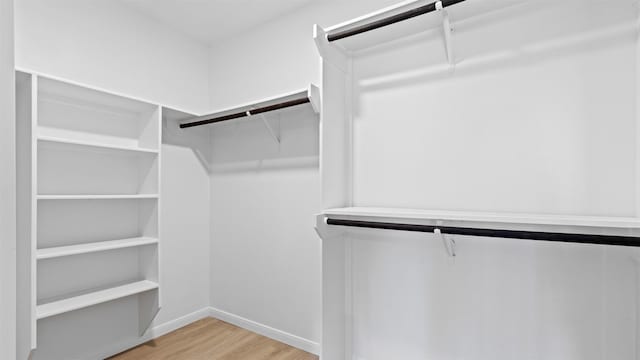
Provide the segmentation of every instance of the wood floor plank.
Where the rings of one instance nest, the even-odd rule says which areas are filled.
[[[318,360],[317,356],[224,322],[213,318],[206,318],[196,322],[110,358],[108,360]]]

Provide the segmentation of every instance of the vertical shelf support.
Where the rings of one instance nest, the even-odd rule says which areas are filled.
[[[153,323],[161,309],[159,305],[160,301],[159,289],[155,291],[149,291],[138,295],[139,321],[139,334],[142,338],[151,328]]]
[[[31,259],[30,270],[30,285],[31,291],[30,295],[31,317],[31,323],[30,327],[31,333],[31,350],[34,351],[37,347],[37,318],[36,314],[38,289],[37,264],[36,258],[38,230],[38,203],[37,199],[38,187],[38,165],[37,167],[38,155],[37,126],[38,126],[39,109],[38,105],[39,101],[39,76],[35,74],[31,74],[31,140],[31,175],[31,199],[30,236],[31,240],[30,255]]]
[[[445,48],[448,62],[451,66],[455,66],[455,63],[453,49],[453,41],[452,37],[453,27],[452,27],[449,14],[446,8],[445,9],[441,1],[437,1],[435,7],[436,5],[436,10],[442,14],[443,22],[443,31],[445,43]]]
[[[350,243],[345,236],[346,230],[328,226],[324,215],[320,214],[316,218],[315,230],[322,240],[322,264],[323,268],[322,285],[323,308],[322,319],[323,323],[322,336],[322,359],[346,360],[352,358],[352,299],[350,293],[352,271]]]

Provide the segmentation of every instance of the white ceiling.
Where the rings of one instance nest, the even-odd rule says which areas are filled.
[[[137,10],[153,18],[206,44],[211,44],[232,35],[258,26],[283,14],[309,3],[314,0],[119,0],[124,4]]]

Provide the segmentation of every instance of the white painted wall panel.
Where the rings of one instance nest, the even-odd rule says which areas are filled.
[[[169,124],[165,121],[163,132],[161,179],[162,183],[161,232],[162,246],[160,267],[163,290],[163,308],[155,322],[159,325],[203,309],[209,306],[209,291],[210,207],[209,164],[210,150],[208,133],[200,131],[190,132],[177,129],[175,123]]]
[[[211,105],[215,108],[223,108],[260,99],[306,87],[311,82],[320,83],[320,60],[313,39],[313,25],[317,23],[326,26],[341,22],[380,8],[395,4],[397,0],[373,0],[367,1],[347,0],[328,0],[312,4],[262,25],[257,29],[245,32],[213,45],[211,51]]]
[[[637,311],[638,265],[634,258],[639,252],[623,248],[604,248],[591,245],[559,244],[484,238],[456,237],[458,251],[455,259],[448,257],[441,239],[433,235],[378,231],[355,231],[350,235],[353,239],[353,358],[370,360],[396,358],[411,360],[428,358],[451,359],[635,359]]]
[[[321,295],[320,284],[320,242],[313,231],[313,215],[320,207],[318,165],[318,116],[307,106],[283,112],[278,127],[278,117],[270,115],[271,123],[281,131],[281,145],[276,144],[259,118],[253,118],[212,127],[211,225],[212,229],[211,256],[211,303],[213,307],[305,339],[311,342],[318,342],[320,329],[319,324]]]
[[[533,11],[530,6],[508,13],[509,18],[491,17],[492,23],[464,22],[456,27],[455,44],[458,63],[456,69],[447,69],[443,43],[438,30],[397,43],[364,52],[354,61],[354,205],[405,208],[612,216],[635,216],[636,166],[636,59],[634,16],[625,2],[617,1],[616,6],[596,16],[576,5]],[[548,23],[544,31],[538,31],[540,23]]]
[[[14,64],[14,27],[13,0],[0,0],[0,165],[3,170],[0,179],[0,287],[1,291],[0,296],[0,358],[13,359],[16,355],[16,206],[16,177],[15,126],[15,95]]]

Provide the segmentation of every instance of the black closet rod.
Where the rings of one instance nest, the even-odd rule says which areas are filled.
[[[326,39],[330,42],[353,36],[403,21],[422,15],[433,12],[437,10],[436,6],[437,2],[435,2],[382,19],[350,29],[328,35]],[[442,6],[447,7],[467,0],[442,0]]]
[[[180,124],[180,128],[187,128],[191,127],[198,126],[236,119],[249,116],[268,112],[291,107],[300,105],[308,103],[311,101],[309,97],[302,98],[291,100],[276,104],[250,110],[213,118],[196,121],[188,123]]]
[[[438,228],[442,234],[455,235],[461,235],[502,238],[545,241],[575,243],[640,247],[640,237],[585,234],[563,233],[509,230],[456,227],[425,225],[376,222],[347,220],[327,218],[327,225],[394,230],[417,232],[434,232]]]

